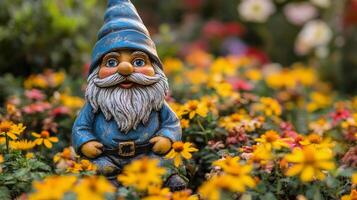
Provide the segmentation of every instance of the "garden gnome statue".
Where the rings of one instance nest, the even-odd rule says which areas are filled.
[[[173,142],[181,140],[181,128],[178,118],[165,101],[165,96],[168,90],[168,81],[162,69],[162,64],[157,54],[156,47],[150,36],[148,31],[130,0],[109,0],[107,10],[105,14],[105,23],[98,33],[98,40],[93,50],[86,94],[86,102],[75,122],[72,132],[72,143],[78,153],[90,159],[98,168],[98,173],[104,175],[114,183],[117,175],[121,172],[124,166],[133,160],[145,156],[158,157],[164,162],[161,156],[166,154],[171,148]],[[172,174],[166,181],[166,186],[174,190],[184,187],[186,183],[178,175]]]

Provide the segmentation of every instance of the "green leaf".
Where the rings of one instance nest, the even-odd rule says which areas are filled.
[[[11,199],[10,194],[10,192],[8,188],[3,186],[1,186],[0,189],[0,199],[3,200],[9,200]]]

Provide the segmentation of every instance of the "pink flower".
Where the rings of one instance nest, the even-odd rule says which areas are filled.
[[[36,100],[40,101],[44,99],[45,97],[44,93],[40,90],[36,89],[32,89],[30,90],[26,90],[25,93],[26,98],[30,99],[31,100]]]
[[[252,85],[248,82],[244,80],[235,78],[233,78],[227,81],[232,85],[234,90],[238,90],[251,91],[253,89],[253,85]]]
[[[35,102],[37,103],[33,103],[24,107],[23,110],[26,114],[30,114],[41,113],[51,108],[51,105],[47,102]]]
[[[339,108],[341,109],[336,109],[334,112],[330,113],[331,118],[332,116],[333,121],[333,125],[335,125],[342,120],[344,120],[348,118],[349,116],[350,118],[350,113],[347,109],[343,108]]]

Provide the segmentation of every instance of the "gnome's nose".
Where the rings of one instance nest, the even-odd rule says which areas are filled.
[[[121,62],[118,67],[118,73],[124,76],[127,76],[133,73],[134,71],[134,69],[132,65],[128,62]]]

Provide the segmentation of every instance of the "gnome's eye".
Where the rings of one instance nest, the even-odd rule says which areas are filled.
[[[133,65],[136,67],[140,67],[145,66],[146,63],[145,62],[143,59],[137,59],[133,61]]]
[[[107,59],[106,66],[112,68],[118,66],[119,63],[116,59],[112,58],[108,60]]]

